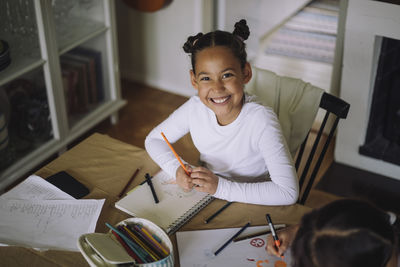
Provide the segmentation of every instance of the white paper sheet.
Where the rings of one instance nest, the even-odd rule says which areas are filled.
[[[267,234],[238,242],[232,242],[215,257],[214,252],[219,248],[241,228],[230,228],[228,229],[204,230],[180,232],[176,233],[179,255],[180,265],[187,267],[211,267],[215,266],[246,267],[275,267],[277,266],[282,267],[291,266],[291,256],[289,251],[284,255],[284,259],[269,255],[265,250],[266,240]],[[249,227],[240,235],[245,235],[251,232],[255,232],[256,227]],[[258,227],[257,231],[261,230]]]
[[[73,197],[58,188],[44,179],[36,175],[31,175],[26,179],[15,187],[0,196],[0,200],[5,198],[10,199],[24,199],[28,200],[28,199],[32,200],[37,199],[48,199],[46,200],[55,199],[74,199]]]
[[[80,235],[94,232],[96,224],[105,200],[93,200],[87,199],[81,200],[77,200],[44,179],[35,175],[31,175],[17,186],[0,196],[0,242],[7,244],[16,245],[41,249],[57,249],[78,251],[77,242]]]
[[[0,199],[0,242],[10,244],[40,248],[47,248],[78,251],[77,242],[80,235],[88,233],[94,232],[96,224],[105,200],[95,200],[91,199],[79,200],[29,200],[7,199]]]

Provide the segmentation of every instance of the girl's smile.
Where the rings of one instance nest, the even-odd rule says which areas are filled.
[[[227,125],[234,121],[240,113],[242,107],[244,94],[244,86],[251,78],[252,74],[250,65],[247,62],[242,70],[239,60],[234,56],[230,49],[222,46],[215,46],[199,51],[196,56],[196,64],[195,68],[196,72],[191,71],[191,81],[193,86],[198,92],[199,97],[202,102],[214,112],[220,125]]]

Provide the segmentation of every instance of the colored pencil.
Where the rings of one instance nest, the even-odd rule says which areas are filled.
[[[134,252],[139,257],[142,262],[148,262],[147,258],[146,260],[146,255],[143,255],[143,252],[141,252],[140,247],[136,244],[133,241],[120,231],[112,226],[110,224],[106,223],[106,226],[119,235]]]
[[[247,224],[242,227],[239,231],[223,244],[219,249],[214,252],[215,257],[216,256],[226,247],[230,244],[233,240],[234,239],[242,233],[246,228],[250,226],[250,222],[247,223]]]
[[[144,242],[138,238],[138,236],[133,232],[125,226],[122,226],[122,227],[125,231],[133,240],[135,242],[146,251],[147,254],[155,261],[157,261],[161,259],[161,257],[157,255],[157,253],[153,250]]]
[[[190,176],[190,174],[183,163],[178,155],[175,151],[174,149],[162,131],[161,134],[164,139],[177,159],[187,175]]]
[[[275,230],[275,228],[272,222],[272,220],[269,214],[266,214],[266,218],[270,227],[272,236],[273,236],[274,242],[277,248],[278,250],[279,248],[281,244],[281,243]],[[281,254],[281,258],[284,258],[283,254],[282,256]]]
[[[124,195],[126,191],[131,184],[134,179],[137,175],[140,170],[140,168],[137,168],[136,170],[130,179],[121,192],[120,191],[119,198],[120,198]]]
[[[234,242],[238,242],[244,240],[245,240],[259,236],[271,233],[271,230],[266,230],[262,231],[239,237],[236,238],[232,241]],[[280,229],[286,227],[286,225],[284,224],[277,224],[279,225],[275,225],[275,229]]]
[[[203,222],[208,223],[214,218],[218,215],[225,209],[233,203],[234,202],[228,202],[218,210],[212,215]]]
[[[117,233],[112,230],[111,231],[112,233],[118,241],[124,248],[127,252],[135,261],[135,263],[143,263],[140,259],[138,255],[136,255],[134,251],[127,245]]]
[[[149,247],[156,251],[158,255],[162,258],[166,257],[169,253],[163,248],[161,246],[151,235],[147,234],[148,233],[146,229],[143,227],[141,228],[134,224],[132,225],[127,225],[127,226],[130,230],[138,235],[143,241],[144,242],[146,242]]]

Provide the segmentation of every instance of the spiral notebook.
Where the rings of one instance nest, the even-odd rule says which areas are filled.
[[[214,199],[211,195],[193,190],[189,192],[184,192],[175,182],[175,178],[171,177],[165,172],[161,170],[151,179],[158,198],[160,203],[155,203],[150,186],[146,183],[138,186],[130,193],[119,201],[115,203],[115,207],[133,216],[147,219],[153,222],[163,229],[169,234],[173,234],[183,225]]]

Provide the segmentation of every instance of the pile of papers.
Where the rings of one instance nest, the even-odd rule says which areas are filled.
[[[105,200],[85,199],[78,200],[49,183],[44,179],[35,175],[31,175],[23,182],[0,197],[0,243],[11,245],[16,245],[41,249],[55,249],[62,250],[79,251],[77,245],[78,239],[82,234],[94,232],[96,224]]]

